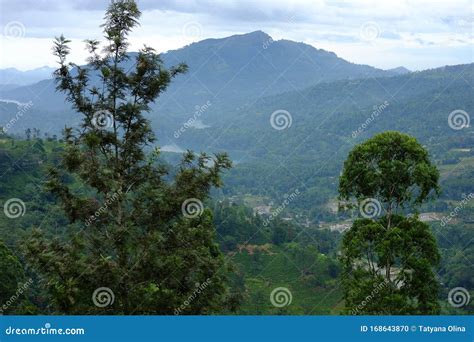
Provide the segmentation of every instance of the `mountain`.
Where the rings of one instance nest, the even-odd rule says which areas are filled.
[[[306,132],[314,136],[319,132],[326,134],[334,134],[344,139],[353,139],[353,134],[364,121],[369,118],[378,107],[388,102],[387,108],[383,108],[383,114],[375,113],[374,118],[381,116],[381,120],[372,120],[370,125],[354,135],[354,139],[367,135],[367,132],[376,132],[376,127],[380,130],[395,129],[410,131],[417,136],[423,133],[423,137],[429,137],[434,134],[448,135],[456,131],[446,124],[448,115],[452,110],[461,109],[469,113],[473,111],[474,103],[471,90],[474,85],[474,63],[463,65],[449,66],[396,76],[350,80],[341,80],[328,83],[320,83],[304,89],[259,98],[248,105],[244,105],[226,113],[226,116],[234,118],[231,122],[213,112],[205,117],[212,128],[191,130],[189,134],[181,136],[181,142],[201,148],[214,140],[213,133],[222,129],[225,133],[218,143],[222,148],[228,150],[238,149],[247,150],[253,147],[256,140],[265,140],[265,131],[270,136],[275,136],[275,131],[270,124],[270,117],[273,112],[280,110],[288,111],[292,117],[291,130],[283,130],[286,142],[290,141],[292,136],[297,136]],[[236,136],[241,136],[243,127],[250,137],[242,138],[238,144],[234,144]],[[277,144],[267,148],[273,150],[281,150],[292,146]],[[211,137],[206,138],[207,133],[211,133]]]
[[[456,287],[472,288],[474,278],[469,260],[474,259],[474,248],[466,248],[466,241],[474,241],[474,207],[468,200],[474,191],[474,131],[469,123],[474,111],[474,64],[449,66],[418,72],[410,72],[402,66],[388,71],[350,63],[329,52],[303,44],[284,40],[275,42],[262,31],[220,39],[209,39],[162,55],[167,66],[186,60],[191,72],[178,78],[149,113],[160,144],[179,152],[186,148],[210,152],[228,151],[235,166],[224,173],[224,187],[213,191],[211,198],[205,202],[206,210],[211,209],[219,245],[233,263],[231,281],[233,288],[229,293],[244,293],[242,306],[236,314],[337,314],[344,306],[339,280],[340,266],[337,259],[343,231],[351,225],[351,214],[336,212],[338,177],[349,151],[358,143],[382,131],[395,130],[415,136],[426,148],[440,172],[441,193],[439,199],[420,207],[420,220],[428,217],[440,249],[441,263],[437,269],[437,279],[442,287],[440,298],[445,302],[447,292]],[[66,124],[77,125],[81,115],[73,113],[61,94],[56,93],[51,79],[20,87],[6,86],[0,92],[0,124],[8,135],[0,135],[0,193],[2,199],[16,199],[23,203],[23,218],[13,220],[7,215],[0,215],[0,236],[11,247],[25,241],[32,228],[40,227],[46,236],[57,236],[61,238],[68,221],[53,195],[44,191],[44,184],[51,174],[50,166],[60,163],[65,146],[53,135]],[[294,295],[292,305],[285,308],[277,307],[267,300],[270,290],[283,286]],[[29,127],[41,128],[41,135],[36,129],[28,139],[12,139],[9,133],[22,132]],[[44,307],[44,294],[35,286],[29,296]],[[158,162],[181,159],[179,154],[163,152]],[[64,175],[64,181],[71,184],[75,193],[89,190],[75,186],[75,178]],[[446,303],[442,314],[472,313],[472,306],[454,313]],[[165,165],[171,172],[180,167],[178,161]],[[440,218],[452,220],[448,225],[439,224]],[[134,53],[132,59],[124,68],[132,67]]]
[[[192,44],[181,49],[169,52],[163,55],[163,59],[168,65],[181,61],[187,61],[191,71],[179,81],[173,84],[170,93],[180,90],[190,93],[202,93],[203,97],[236,97],[241,99],[250,97],[259,97],[307,87],[314,84],[343,79],[352,79],[372,77],[392,76],[397,73],[378,69],[365,65],[354,64],[340,58],[335,54],[303,43],[286,40],[275,41],[267,34],[261,31],[257,31],[241,35],[236,35],[221,39],[208,39]],[[187,88],[181,89],[184,83]]]
[[[189,72],[176,78],[164,95],[159,99],[150,116],[161,129],[160,133],[166,132],[166,127],[175,126],[194,113],[196,107],[210,102],[214,111],[218,110],[225,115],[229,108],[234,109],[261,97],[283,93],[289,91],[303,89],[311,85],[345,79],[353,79],[392,76],[396,73],[362,65],[354,64],[338,57],[333,53],[302,43],[285,40],[275,41],[263,31],[256,32],[219,39],[208,39],[162,54],[163,62],[168,66],[185,61],[189,66]],[[22,131],[26,127],[36,127],[43,130],[52,129],[58,131],[63,128],[65,123],[70,124],[74,123],[76,116],[64,100],[64,96],[55,91],[54,82],[49,78],[34,84],[13,89],[0,89],[0,99],[15,100],[24,103],[33,102],[33,109],[25,114],[20,122],[11,129],[15,131]],[[130,59],[123,67],[127,69],[132,68],[136,54],[131,52]]]
[[[394,74],[401,75],[406,74],[411,72],[410,70],[402,66],[398,67],[386,70],[389,72],[396,73]]]
[[[397,130],[414,136],[426,145],[432,156],[440,162],[456,161],[463,152],[467,156],[473,154],[474,136],[472,125],[457,130],[453,120],[448,120],[451,112],[458,110],[458,122],[468,122],[474,112],[474,98],[471,93],[474,86],[474,63],[440,68],[391,77],[345,80],[318,84],[307,89],[261,98],[251,104],[228,111],[224,117],[212,111],[203,115],[210,128],[202,129],[188,129],[174,141],[183,148],[211,151],[228,151],[237,163],[225,180],[229,192],[264,196],[281,201],[285,194],[291,193],[298,188],[306,190],[291,205],[312,210],[315,215],[322,215],[329,200],[336,196],[337,179],[346,155],[354,145],[377,133],[388,130]],[[472,184],[465,190],[474,191],[472,183],[465,180],[459,184]],[[272,120],[272,113],[279,115],[280,121]]]
[[[10,87],[15,86],[13,85],[19,86],[32,84],[40,81],[46,79],[51,78],[54,68],[44,66],[42,67],[26,71],[22,71],[12,68],[0,69],[0,87],[5,91],[5,86]]]
[[[165,64],[169,66],[185,60],[189,65],[190,73],[178,77],[149,113],[160,146],[166,146],[165,150],[228,151],[236,165],[227,178],[225,191],[232,194],[246,193],[266,196],[277,199],[299,187],[307,189],[292,205],[314,211],[313,215],[322,215],[328,202],[336,193],[336,180],[341,168],[343,159],[355,144],[378,132],[386,130],[397,130],[413,135],[426,145],[438,160],[455,160],[450,150],[454,148],[465,149],[474,143],[472,127],[459,130],[452,129],[448,123],[448,115],[455,110],[473,113],[474,64],[451,66],[417,72],[403,73],[404,69],[399,68],[389,71],[353,64],[339,58],[335,54],[303,44],[284,40],[274,42],[265,32],[257,32],[220,39],[208,39],[162,55]],[[9,123],[9,133],[22,132],[29,127],[39,128],[42,132],[57,133],[66,125],[77,125],[81,116],[74,113],[62,95],[56,93],[53,80],[44,80],[29,86],[0,92],[0,99],[11,99],[24,103],[33,102],[30,107],[0,101],[0,126]],[[272,113],[284,114],[288,112],[288,129],[276,130],[271,125]],[[132,67],[133,53],[129,62],[124,68]],[[11,124],[9,118],[20,117]]]

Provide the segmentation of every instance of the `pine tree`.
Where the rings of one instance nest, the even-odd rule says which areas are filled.
[[[80,129],[65,128],[65,151],[61,168],[52,169],[48,189],[57,196],[70,222],[67,236],[58,236],[51,241],[36,229],[26,244],[29,261],[39,273],[50,298],[52,312],[91,314],[173,314],[179,307],[182,314],[197,314],[213,312],[225,306],[228,293],[226,282],[226,265],[215,240],[215,232],[211,212],[203,206],[211,188],[221,186],[220,174],[232,165],[226,154],[209,155],[186,152],[177,172],[171,175],[163,165],[158,163],[159,150],[148,153],[156,139],[145,116],[151,105],[177,75],[186,72],[188,66],[181,64],[167,69],[154,49],[144,46],[134,58],[133,67],[129,68],[131,56],[128,52],[128,35],[139,23],[140,12],[135,1],[129,0],[112,1],[106,13],[103,26],[105,45],[101,51],[99,41],[91,40],[86,42],[90,57],[85,67],[67,62],[70,41],[62,36],[56,38],[53,50],[59,61],[59,68],[54,73],[58,91],[65,93],[69,102],[82,117]],[[205,288],[196,295],[196,290],[206,284]]]

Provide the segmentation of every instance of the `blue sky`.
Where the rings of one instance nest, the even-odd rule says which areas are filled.
[[[132,49],[137,49],[145,43],[161,51],[179,48],[189,43],[207,38],[216,38],[259,30],[265,31],[275,39],[287,39],[304,42],[333,52],[352,62],[371,65],[382,68],[390,68],[402,65],[412,70],[418,70],[453,64],[472,63],[474,58],[473,29],[474,21],[473,2],[469,0],[427,1],[373,1],[271,0],[212,0],[140,0],[139,5],[143,13],[141,27],[134,31],[131,37]],[[46,65],[54,66],[55,62],[51,52],[52,38],[62,33],[73,41],[72,59],[78,63],[83,63],[86,56],[82,41],[87,38],[101,39],[100,25],[108,0],[0,0],[0,35],[1,51],[0,68],[13,67],[24,70]]]

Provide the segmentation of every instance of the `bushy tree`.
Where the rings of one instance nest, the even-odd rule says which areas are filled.
[[[419,221],[417,216],[407,217],[402,215],[409,210],[415,211],[417,206],[439,191],[438,182],[439,174],[435,166],[430,162],[428,154],[415,138],[396,132],[384,132],[353,148],[345,162],[339,185],[340,198],[347,206],[355,198],[363,218],[358,218],[344,236],[342,245],[341,260],[343,268],[342,277],[346,307],[351,314],[432,314],[440,312],[437,299],[438,285],[432,268],[439,264],[440,257],[437,245],[428,225]]]
[[[212,157],[203,153],[198,156],[188,150],[175,174],[169,175],[166,168],[157,163],[159,150],[146,154],[146,148],[153,146],[155,139],[145,114],[174,77],[186,71],[186,64],[181,64],[167,69],[153,49],[146,46],[138,52],[130,68],[127,36],[138,23],[140,12],[135,1],[129,0],[112,1],[105,15],[104,32],[105,44],[101,52],[99,41],[87,40],[87,47],[91,55],[88,65],[83,67],[67,62],[69,51],[68,40],[62,36],[56,39],[53,50],[60,62],[55,74],[58,90],[66,94],[74,109],[83,116],[80,129],[66,128],[65,133],[65,151],[61,168],[52,170],[48,188],[60,201],[71,222],[68,235],[49,241],[36,229],[26,244],[29,260],[39,273],[50,298],[51,312],[98,314],[172,314],[180,306],[182,314],[196,314],[213,312],[224,307],[227,296],[224,259],[215,242],[215,232],[211,212],[203,207],[211,186],[221,186],[220,173],[232,165],[226,154],[219,154]],[[63,181],[72,174],[74,181],[70,183]],[[196,289],[206,283],[205,289],[196,294]]]
[[[0,278],[0,312],[5,313],[14,311],[22,298],[17,298],[17,291],[22,285],[25,279],[23,268],[18,259],[0,239],[0,271],[1,269]]]

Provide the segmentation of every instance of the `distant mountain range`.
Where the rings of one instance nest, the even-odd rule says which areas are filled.
[[[32,84],[38,82],[42,80],[51,78],[54,68],[44,66],[42,67],[26,71],[22,71],[12,68],[0,69],[0,89],[5,90],[24,85]]]
[[[378,120],[358,135],[364,136],[367,132],[394,128],[418,134],[422,132],[419,125],[434,127],[423,131],[432,133],[441,129],[444,134],[452,133],[444,119],[454,98],[458,103],[451,105],[468,111],[472,108],[472,98],[466,93],[465,82],[472,82],[473,64],[441,68],[413,73],[403,67],[387,70],[351,63],[328,51],[317,49],[309,45],[286,40],[275,41],[263,31],[219,39],[207,39],[161,55],[166,66],[185,61],[189,66],[189,73],[179,76],[159,99],[149,115],[161,146],[166,145],[172,150],[191,148],[199,150],[227,150],[238,156],[242,152],[249,158],[258,158],[261,152],[254,150],[259,138],[278,154],[287,155],[292,137],[287,137],[287,144],[283,146],[273,143],[268,119],[273,110],[283,109],[292,113],[294,121],[291,133],[297,138],[301,135],[312,134],[302,145],[311,150],[311,143],[318,145],[330,135],[330,140],[347,139],[371,114],[373,107],[388,101],[391,106],[384,111],[384,117],[392,120]],[[22,133],[27,128],[37,127],[43,131],[57,134],[67,125],[76,125],[82,117],[72,111],[62,94],[56,93],[53,79],[46,79],[30,85],[0,90],[0,126],[4,124],[19,111],[17,104],[2,102],[1,99],[32,104],[31,108],[21,113],[21,119],[11,126],[10,133]],[[176,132],[204,105],[205,110],[199,114],[199,118],[177,138]],[[435,108],[429,108],[430,102],[445,98],[449,92],[449,98]],[[136,53],[132,53],[126,68],[131,68]],[[313,151],[320,156],[324,151],[331,153],[332,149]],[[264,131],[270,134],[270,138],[260,135]],[[320,127],[327,127],[323,133]],[[423,106],[430,109],[428,114]]]
[[[378,132],[386,130],[398,130],[416,136],[438,160],[449,160],[451,148],[466,149],[474,144],[474,133],[471,126],[453,130],[448,121],[448,114],[459,109],[467,122],[474,112],[474,64],[449,66],[418,72],[411,72],[403,67],[387,70],[351,63],[338,57],[334,53],[318,49],[306,44],[286,40],[274,41],[265,33],[259,31],[220,39],[207,39],[161,55],[167,67],[185,61],[189,66],[189,73],[178,76],[147,114],[158,137],[158,144],[169,151],[181,151],[188,148],[198,151],[216,152],[228,151],[237,166],[226,176],[227,191],[234,193],[251,193],[278,198],[302,186],[308,189],[295,203],[298,207],[312,209],[315,216],[335,195],[336,178],[340,171],[343,160],[353,145]],[[73,111],[62,94],[56,93],[53,79],[45,79],[33,84],[0,90],[0,127],[16,118],[9,126],[8,133],[23,133],[26,128],[38,128],[43,132],[57,134],[67,125],[77,125],[82,117]],[[273,128],[271,121],[273,113],[286,114],[289,126],[281,130]],[[136,53],[132,53],[124,69],[131,68]]]
[[[251,33],[233,36],[221,39],[207,39],[180,49],[163,54],[163,59],[168,65],[181,61],[188,63],[191,71],[180,80],[174,83],[169,93],[173,93],[177,91],[180,96],[185,92],[189,94],[201,94],[201,98],[218,97],[230,97],[237,98],[260,97],[308,87],[317,83],[329,82],[337,80],[398,75],[399,71],[386,71],[369,66],[351,63],[330,52],[302,43],[286,40],[273,41],[272,37],[261,31]]]
[[[399,75],[406,74],[411,72],[410,70],[404,67],[400,66],[392,69],[387,70],[387,71],[398,74]]]
[[[159,118],[161,127],[166,126],[174,121],[173,117],[178,116],[180,120],[193,112],[196,106],[200,106],[210,101],[214,108],[234,108],[242,106],[253,99],[301,89],[317,84],[339,80],[395,76],[408,70],[402,68],[383,70],[368,66],[351,63],[330,52],[302,43],[285,40],[275,41],[263,31],[256,32],[219,39],[207,39],[161,55],[166,66],[186,61],[190,72],[177,78],[159,100],[155,107],[152,116]],[[64,96],[55,91],[54,83],[50,78],[53,69],[46,67],[25,72],[11,69],[2,70],[0,83],[9,84],[0,88],[0,99],[16,100],[23,103],[32,102],[34,110],[30,113],[26,113],[22,121],[11,130],[20,132],[26,127],[37,127],[43,130],[61,130],[65,123],[72,124],[78,119],[64,100]],[[125,68],[131,67],[136,53],[131,53],[131,58]],[[16,87],[10,85],[31,83],[34,79],[37,83]]]

